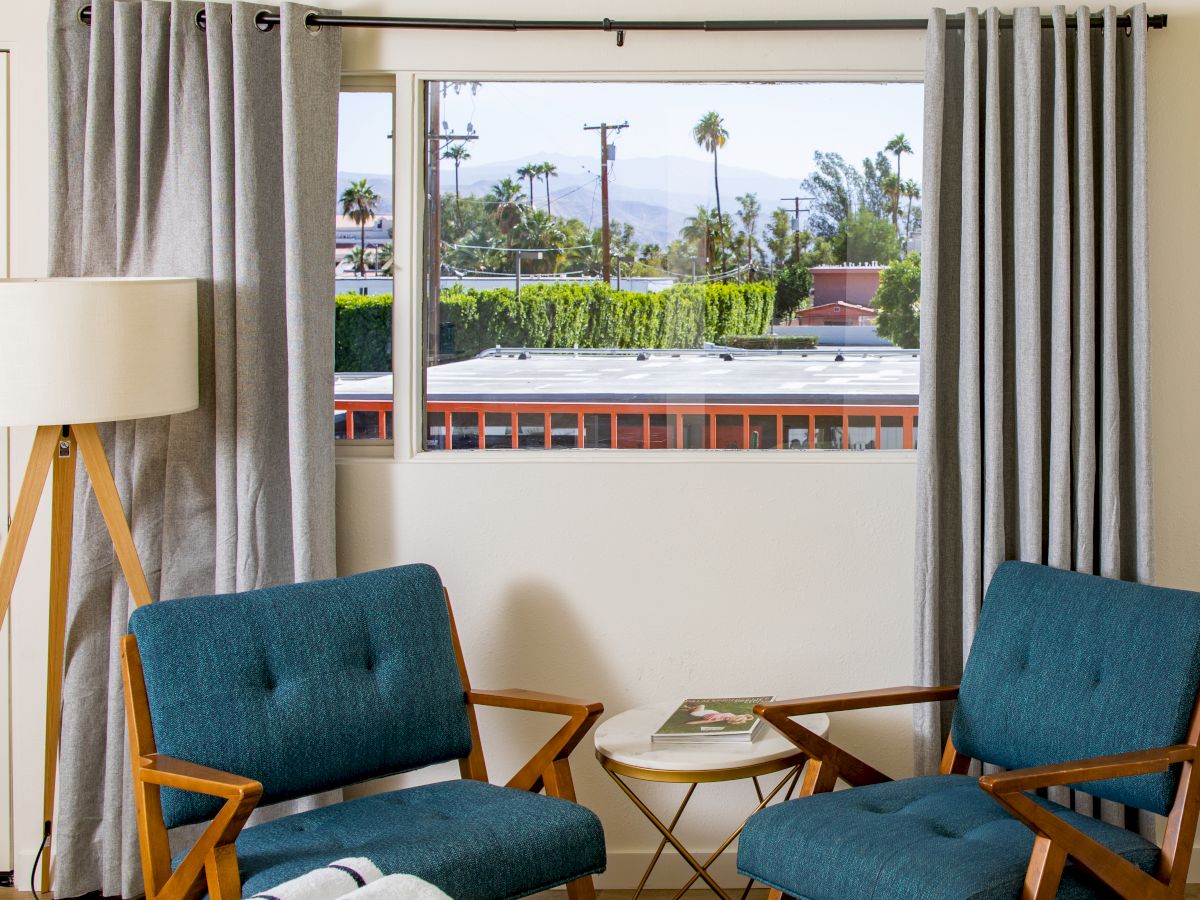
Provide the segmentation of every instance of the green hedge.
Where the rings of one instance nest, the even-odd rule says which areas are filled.
[[[392,368],[391,358],[392,334],[391,322],[392,294],[371,295],[340,294],[335,297],[335,372],[390,372]]]
[[[751,335],[764,333],[771,321],[775,296],[773,283],[680,285],[652,294],[616,291],[601,282],[586,284],[532,284],[523,288],[519,299],[512,289],[466,290],[454,287],[441,292],[440,348],[443,358],[467,358],[493,346],[544,348],[694,348],[727,334]],[[390,371],[391,295],[362,296],[353,294],[336,296],[336,371]]]
[[[478,291],[452,288],[442,292],[442,352],[461,357],[471,356],[491,346],[573,348],[690,348],[728,333],[762,333],[769,326],[774,303],[774,289],[771,283],[680,285],[652,294],[617,291],[599,282],[584,285],[536,284],[523,288],[519,300],[512,289]]]
[[[815,335],[726,335],[718,342],[726,346],[742,349],[763,350],[810,349],[817,347],[818,339]]]

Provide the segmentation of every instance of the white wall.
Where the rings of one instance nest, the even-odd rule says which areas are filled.
[[[339,566],[346,572],[413,559],[438,565],[452,591],[473,678],[480,686],[523,685],[604,699],[610,710],[690,693],[759,691],[787,695],[908,682],[910,677],[914,474],[911,458],[873,464],[864,458],[739,459],[724,453],[672,462],[637,453],[618,459],[423,459],[410,462],[347,457],[338,464]],[[1199,108],[1181,100],[1200,79],[1200,2],[1164,0],[1153,9],[1171,14],[1171,27],[1150,39],[1154,353],[1154,453],[1159,581],[1200,589],[1200,480],[1194,476],[1200,361],[1193,347],[1200,325],[1193,275],[1200,192],[1192,158],[1200,140]],[[870,76],[921,68],[921,35],[630,35],[621,50],[610,35],[458,34],[448,54],[426,34],[349,31],[344,56],[347,70],[417,69],[447,77],[481,64],[555,68],[574,75],[656,70],[664,77],[712,77],[718,65],[732,66],[741,77],[783,72]],[[13,273],[44,272],[46,235],[45,0],[0,4],[0,46],[13,49],[14,185]],[[43,664],[34,651],[45,642],[45,554],[40,543],[15,603],[14,753],[17,863],[31,856],[39,835]],[[654,845],[653,834],[605,779],[585,747],[574,757],[580,797],[600,812],[608,831],[615,885]],[[668,0],[610,0],[572,4],[569,15],[622,18],[825,17],[839,11],[815,0],[765,0],[741,11],[711,0],[681,6]],[[834,736],[898,774],[911,767],[908,712],[837,715]],[[343,0],[346,12],[495,17],[498,8],[486,0]],[[714,788],[699,813],[711,826],[691,835],[700,849],[713,846],[751,790],[743,785]],[[861,0],[848,15],[926,16],[929,0]],[[561,2],[510,0],[502,15],[553,18],[565,15]],[[497,776],[515,767],[519,747],[499,735],[497,716],[484,722],[498,755]],[[397,247],[412,246],[411,222],[398,222]],[[402,161],[397,182],[412,174],[412,160]],[[532,738],[535,727],[522,720],[519,731]],[[411,368],[399,372],[401,385],[415,377]]]

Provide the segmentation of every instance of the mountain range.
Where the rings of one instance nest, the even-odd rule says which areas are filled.
[[[667,245],[699,205],[714,206],[712,162],[676,156],[620,159],[610,162],[610,219],[634,225],[637,242]],[[577,219],[598,228],[601,209],[598,158],[552,154],[537,154],[535,159],[521,159],[475,165],[469,162],[460,167],[459,182],[462,195],[485,196],[496,182],[508,176],[518,180],[515,171],[530,161],[554,163],[559,173],[550,182],[550,208],[554,214]],[[722,165],[719,172],[723,212],[732,213],[738,209],[737,195],[756,193],[763,210],[760,222],[760,231],[774,208],[792,206],[779,198],[798,195],[800,181],[809,173],[805,165],[798,166],[794,175],[784,177],[761,171]],[[386,216],[391,213],[392,177],[366,173],[338,172],[339,196],[351,179],[365,178],[385,200],[379,211]],[[442,194],[454,193],[454,166],[445,160],[441,169]],[[540,209],[546,208],[545,181],[535,180],[533,204]],[[521,180],[525,194],[529,191],[528,179]]]

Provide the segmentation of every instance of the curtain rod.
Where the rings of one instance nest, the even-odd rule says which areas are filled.
[[[304,20],[309,28],[330,27],[504,31],[595,31],[616,32],[618,46],[622,45],[625,32],[642,31],[765,32],[840,31],[888,31],[925,30],[929,25],[927,19],[806,19],[694,20],[541,20],[480,19],[346,15],[323,15],[311,12]],[[279,14],[264,11],[257,14],[254,21],[264,31],[281,23]],[[1147,27],[1151,29],[1167,28],[1167,14],[1147,15]],[[1116,16],[1117,27],[1127,29],[1132,27],[1131,15]],[[91,5],[80,8],[79,19],[87,25],[91,20]],[[964,28],[964,21],[959,18],[947,18],[947,28]],[[1093,16],[1090,21],[1093,28],[1103,27],[1103,16]],[[1068,16],[1064,22],[1068,28],[1078,27],[1075,17]],[[1042,16],[1042,27],[1052,27],[1053,21],[1050,16]],[[1000,19],[1001,27],[1012,27],[1011,16]],[[205,14],[202,9],[196,16],[197,24],[203,27]]]

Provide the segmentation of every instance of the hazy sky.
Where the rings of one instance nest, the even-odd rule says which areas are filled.
[[[470,143],[471,164],[540,158],[547,152],[599,157],[598,133],[582,130],[585,124],[629,122],[629,127],[616,136],[618,158],[672,156],[712,159],[691,139],[691,128],[704,113],[713,109],[723,116],[730,138],[720,153],[721,163],[799,179],[808,173],[793,171],[796,160],[811,160],[814,150],[836,151],[856,165],[879,150],[898,132],[904,132],[916,153],[904,158],[902,175],[919,179],[921,168],[921,126],[923,115],[923,85],[917,84],[769,84],[544,83],[492,82],[483,84],[473,96],[465,86],[457,96],[451,89],[443,104],[442,118],[454,133],[462,133],[471,123],[480,139]],[[342,95],[339,170],[385,174],[390,168],[391,95],[348,93]]]

